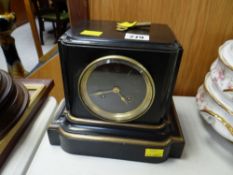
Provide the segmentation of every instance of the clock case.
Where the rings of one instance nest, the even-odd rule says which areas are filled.
[[[179,158],[182,154],[185,142],[174,104],[172,102],[172,94],[180,63],[182,52],[182,48],[176,40],[169,27],[165,25],[153,24],[148,28],[141,28],[123,32],[119,32],[115,30],[116,22],[104,21],[83,21],[77,26],[66,32],[59,40],[59,49],[61,61],[62,73],[64,83],[65,99],[60,104],[53,120],[49,126],[48,131],[49,142],[53,145],[59,145],[66,151],[73,154],[96,156],[110,158],[156,163],[162,162],[166,160],[170,157],[175,158]],[[81,74],[88,64],[97,59],[109,55],[119,55],[128,57],[134,59],[143,65],[149,72],[155,84],[155,96],[154,101],[149,110],[142,116],[136,120],[125,123],[120,123],[109,121],[103,121],[90,112],[82,102],[79,92],[78,82]],[[136,34],[145,34],[150,36],[150,40],[146,41],[130,40],[124,39],[125,34],[130,32]],[[98,37],[79,35],[84,30],[100,31],[104,33]]]
[[[157,124],[162,123],[167,112],[171,104],[172,95],[181,59],[182,51],[182,47],[177,41],[173,33],[167,25],[157,24],[153,24],[148,28],[141,28],[130,30],[123,32],[116,31],[116,22],[106,21],[81,21],[78,26],[74,27],[65,33],[60,39],[58,43],[61,63],[62,72],[66,104],[66,108],[71,115],[79,118],[101,120],[90,112],[82,101],[78,91],[78,82],[82,72],[89,63],[101,57],[109,55],[122,55],[134,59],[143,65],[148,71],[154,80],[155,88],[155,98],[149,110],[136,120],[130,122],[130,123],[143,124]],[[149,35],[150,39],[149,41],[134,40],[125,39],[125,33],[142,34]],[[99,31],[103,32],[101,36],[97,37],[91,36],[85,36],[80,34],[83,30]]]

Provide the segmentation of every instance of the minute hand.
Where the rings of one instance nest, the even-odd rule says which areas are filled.
[[[113,93],[113,91],[111,90],[107,90],[103,91],[98,91],[91,94],[92,95],[96,96],[105,95],[106,94]]]

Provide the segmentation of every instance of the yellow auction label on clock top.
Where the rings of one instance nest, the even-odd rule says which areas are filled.
[[[99,37],[100,36],[104,33],[100,31],[88,30],[82,30],[84,31],[80,32],[80,35],[93,36]]]
[[[158,149],[150,148],[146,148],[145,151],[145,157],[163,157],[164,153],[164,149]]]

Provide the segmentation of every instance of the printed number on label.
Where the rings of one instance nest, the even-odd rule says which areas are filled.
[[[125,39],[138,40],[149,41],[149,35],[138,34],[126,33],[125,38]]]

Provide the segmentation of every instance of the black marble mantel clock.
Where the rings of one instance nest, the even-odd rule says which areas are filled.
[[[152,24],[146,27],[135,28],[122,32],[116,31],[116,22],[106,21],[83,21],[76,27],[66,32],[59,40],[59,48],[65,94],[65,111],[55,121],[57,127],[50,127],[49,134],[51,143],[65,145],[63,148],[69,152],[90,155],[151,162],[158,162],[164,160],[168,157],[179,157],[183,149],[184,141],[172,103],[172,95],[181,59],[182,49],[171,30],[167,25],[157,24]],[[110,155],[110,149],[101,149],[109,144],[120,151],[118,153]],[[98,151],[94,151],[90,146],[91,142],[95,143]],[[134,152],[136,156],[130,156],[128,152]],[[88,148],[86,150],[77,148],[81,146]],[[81,139],[80,135],[84,135],[85,139]],[[143,147],[137,149],[138,145],[143,145]],[[59,133],[64,139],[60,140]],[[141,151],[140,155],[137,155],[139,150]],[[63,116],[64,120],[58,119]],[[70,143],[62,144],[63,141]],[[60,124],[58,121],[64,121]]]

